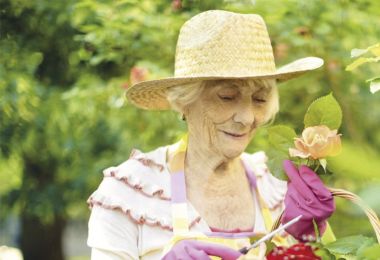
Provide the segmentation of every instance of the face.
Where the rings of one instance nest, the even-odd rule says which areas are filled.
[[[234,158],[240,155],[246,148],[250,142],[258,126],[267,120],[269,112],[269,99],[273,90],[260,86],[251,87],[244,81],[215,81],[205,86],[204,90],[198,99],[187,107],[185,113],[190,135],[197,137],[200,147],[205,147],[226,158]]]

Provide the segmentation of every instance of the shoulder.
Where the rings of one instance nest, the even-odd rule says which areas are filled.
[[[272,175],[267,165],[268,159],[267,155],[262,151],[250,154],[248,153],[242,153],[242,159],[246,166],[251,170],[251,174],[253,174],[256,181],[256,186],[259,193],[262,198],[266,204],[270,209],[274,209],[282,205],[287,189],[287,182],[279,179]]]
[[[128,186],[138,192],[150,197],[154,197],[159,199],[166,200],[170,200],[170,176],[166,166],[166,154],[169,146],[164,146],[147,153],[144,153],[136,149],[133,150],[128,160],[117,166],[109,167],[103,171],[104,180],[116,180]]]
[[[138,224],[160,225],[164,228],[170,229],[169,220],[170,212],[168,205],[170,198],[170,175],[166,169],[166,151],[168,147],[164,146],[147,153],[144,153],[138,150],[133,150],[128,160],[117,166],[113,166],[108,168],[103,171],[103,179],[96,191],[92,194],[88,200],[90,208],[96,205],[108,209],[122,212],[133,221]],[[160,211],[156,206],[160,206]]]
[[[99,206],[103,208],[121,212],[127,217],[137,224],[145,224],[151,226],[158,226],[164,229],[172,230],[171,211],[170,203],[171,197],[171,176],[167,168],[166,158],[168,151],[178,144],[174,144],[157,148],[153,151],[145,153],[138,150],[133,150],[129,159],[117,166],[113,166],[108,168],[103,171],[103,180],[95,192],[90,197],[87,201],[91,209],[95,205]],[[190,216],[195,218],[197,216]]]

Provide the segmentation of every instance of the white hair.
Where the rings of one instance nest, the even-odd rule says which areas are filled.
[[[268,111],[263,123],[264,124],[272,122],[279,110],[279,97],[275,79],[251,79],[247,80],[241,79],[221,79],[223,80],[218,80],[200,81],[177,86],[171,87],[166,90],[167,99],[171,106],[173,110],[183,114],[187,106],[191,104],[200,97],[203,91],[206,86],[214,86],[217,84],[221,84],[226,83],[236,85],[246,85],[253,89],[261,88],[265,88],[270,90],[267,102],[268,102]]]
[[[178,85],[173,87],[168,88],[166,91],[167,99],[173,110],[174,110],[182,114],[183,114],[185,107],[189,105],[199,98],[206,84],[206,81],[197,81],[199,82],[190,83],[182,85]]]

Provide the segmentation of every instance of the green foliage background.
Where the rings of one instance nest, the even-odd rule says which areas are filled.
[[[379,65],[375,63],[348,73],[344,68],[351,63],[350,50],[356,48],[363,49],[380,41],[380,2],[376,0],[325,0],[317,1],[295,0],[241,0],[186,0],[182,1],[156,0],[78,0],[54,1],[2,0],[0,4],[0,214],[0,221],[13,214],[34,216],[47,224],[59,216],[65,219],[88,219],[89,213],[85,201],[102,179],[101,170],[126,160],[133,147],[146,151],[176,141],[186,130],[186,126],[174,112],[153,112],[139,110],[127,103],[123,96],[125,86],[131,84],[130,71],[134,66],[148,70],[147,80],[172,75],[176,40],[180,26],[193,15],[209,9],[222,9],[245,13],[258,13],[264,17],[271,37],[278,66],[305,56],[317,56],[325,59],[325,66],[319,70],[280,85],[281,109],[275,122],[294,127],[299,134],[303,128],[303,117],[309,104],[318,97],[332,92],[343,109],[343,123],[340,131],[343,135],[343,153],[329,162],[332,168],[339,169],[328,181],[331,186],[344,188],[360,194],[380,214],[378,195],[380,190],[380,119],[379,94],[371,94],[364,80],[379,75]],[[350,204],[337,200],[337,211],[331,221],[337,236],[352,234],[372,235],[368,222],[360,211]],[[258,133],[248,150],[270,150],[265,129]]]

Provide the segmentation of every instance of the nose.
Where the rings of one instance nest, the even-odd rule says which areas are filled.
[[[236,110],[233,118],[235,122],[240,123],[245,126],[250,126],[254,123],[255,119],[254,110],[251,103],[251,102],[250,98],[249,100],[240,101],[236,108]]]

